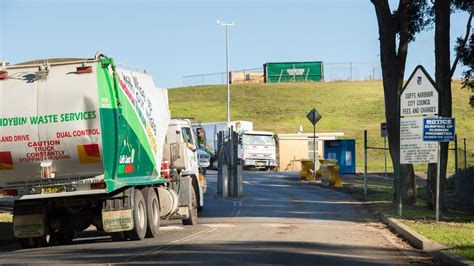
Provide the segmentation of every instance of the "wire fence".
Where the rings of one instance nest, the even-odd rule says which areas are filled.
[[[468,145],[473,145],[467,139],[463,138],[458,140],[457,151],[457,167],[455,178],[455,188],[456,196],[461,199],[465,202],[474,205],[474,197],[471,195],[474,195],[474,147]]]
[[[324,63],[323,68],[324,81],[335,81],[370,80],[382,80],[382,72],[380,62],[342,62],[340,63]],[[214,73],[207,73],[183,76],[183,86],[192,86],[227,84],[226,72],[216,72]],[[232,84],[243,83],[264,83],[263,71],[263,67],[259,67],[257,68],[249,68],[230,71],[230,80]],[[422,64],[427,69],[434,69],[434,62],[428,61],[407,61],[406,66],[407,74],[418,65]]]
[[[474,143],[466,138],[456,137],[456,141],[449,143],[448,161],[447,170],[447,176],[454,176],[454,187],[456,196],[464,202],[469,204],[474,205],[474,180]],[[359,155],[364,163],[364,181],[368,172],[373,173],[384,173],[385,176],[391,176],[393,171],[390,154],[388,151],[388,146],[384,138],[380,137],[380,132],[370,131],[364,131],[364,137],[358,145],[362,152]],[[428,164],[414,164],[415,171],[420,172],[426,172]]]

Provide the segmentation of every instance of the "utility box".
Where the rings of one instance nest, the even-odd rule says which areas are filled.
[[[324,159],[332,159],[337,160],[337,164],[339,165],[339,174],[355,174],[356,170],[355,142],[355,139],[341,139],[337,140],[324,140]]]
[[[267,63],[263,65],[264,71],[264,83],[277,83],[300,82],[317,82],[324,81],[323,62],[319,61],[315,61],[313,62],[289,62]]]

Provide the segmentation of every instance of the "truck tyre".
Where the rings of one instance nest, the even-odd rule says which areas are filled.
[[[134,189],[133,196],[133,205],[132,211],[134,222],[134,229],[127,232],[128,238],[131,240],[141,240],[145,238],[147,227],[147,210],[145,201],[142,193],[139,189]]]
[[[20,244],[20,246],[24,249],[28,249],[35,248],[37,247],[36,243],[35,238],[19,238],[18,240]]]
[[[147,224],[148,224],[146,232],[146,238],[158,238],[158,233],[160,226],[160,205],[158,197],[156,191],[152,187],[148,187],[142,190],[146,204],[147,218]]]
[[[195,190],[193,189],[191,189],[192,199],[191,206],[189,206],[189,218],[187,219],[183,219],[182,221],[183,225],[195,225],[197,224],[198,214],[198,205]]]
[[[65,230],[53,233],[52,236],[55,239],[51,242],[57,245],[68,245],[72,243],[74,236],[74,230],[69,228]]]
[[[18,239],[20,244],[23,249],[28,249],[41,247],[45,247],[49,245],[49,242],[50,238],[48,234],[47,236],[37,237],[24,238],[20,238]]]

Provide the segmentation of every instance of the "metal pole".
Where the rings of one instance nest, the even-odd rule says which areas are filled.
[[[454,148],[455,152],[455,177],[457,177],[458,173],[458,149],[457,134],[455,134]]]
[[[394,169],[396,173],[395,177],[396,176],[398,184],[398,199],[399,197],[398,211],[399,217],[402,217],[403,213],[402,209],[403,207],[402,196],[402,192],[401,171],[401,141],[400,137],[401,125],[400,100],[401,95],[399,94],[398,93],[397,104],[397,113],[398,125],[397,129],[398,133],[397,139],[398,137],[398,153],[397,158],[392,158],[392,160],[395,159],[397,163],[396,164],[396,169]],[[388,127],[389,123],[387,123]],[[390,122],[390,126],[392,126],[391,124]]]
[[[226,39],[226,65],[227,83],[227,121],[229,124],[231,120],[230,117],[231,117],[230,112],[230,82],[229,64],[229,54],[228,35],[228,25],[225,25]]]
[[[316,181],[316,140],[315,123],[313,126],[313,180]]]
[[[384,176],[387,177],[387,157],[386,142],[386,137],[384,137],[384,166],[385,172]]]
[[[440,160],[441,154],[440,156],[441,150],[441,142],[439,142],[438,144],[438,148],[437,167],[436,186],[436,221],[439,221],[440,215],[440,210],[439,204],[440,204],[439,200],[440,188],[440,172],[441,165]]]
[[[364,130],[364,194],[367,195],[367,164],[368,166],[367,159],[367,130]]]
[[[399,200],[398,211],[399,217],[402,217],[403,213],[402,208],[403,208],[402,197],[402,188],[401,175],[400,171],[401,169],[400,158],[397,160],[399,160],[397,165],[397,169],[398,189],[398,196]]]
[[[352,82],[352,62],[350,62],[350,79]]]
[[[234,195],[234,177],[235,179],[234,172],[235,165],[234,162],[234,158],[233,131],[233,126],[230,126],[229,131],[229,155],[230,153],[229,159],[230,157],[229,164],[229,186],[230,196],[233,197]]]
[[[463,139],[464,156],[464,172],[467,168],[467,151],[466,138]]]

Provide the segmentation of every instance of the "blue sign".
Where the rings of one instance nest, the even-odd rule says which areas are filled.
[[[445,142],[454,141],[455,137],[455,119],[450,117],[437,117],[433,118],[423,118],[423,140],[426,141],[441,142]]]

